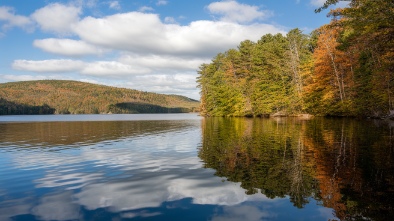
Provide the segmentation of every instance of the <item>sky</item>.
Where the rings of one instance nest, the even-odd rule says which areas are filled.
[[[204,63],[209,63],[216,54],[237,47],[241,41],[248,40],[256,41],[266,34],[286,33],[293,28],[299,28],[306,34],[324,24],[328,23],[330,19],[326,17],[327,10],[317,14],[313,10],[323,4],[325,0],[224,0],[220,1],[196,0],[76,0],[36,0],[32,1],[20,0],[0,0],[0,83],[16,81],[51,79],[74,80],[119,87],[166,94],[176,94],[199,100],[200,95],[196,82],[198,67]]]

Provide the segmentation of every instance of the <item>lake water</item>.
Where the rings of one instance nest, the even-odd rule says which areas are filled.
[[[295,118],[261,119],[231,118],[203,118],[193,114],[153,114],[149,115],[61,115],[39,116],[0,116],[0,220],[215,220],[240,220],[244,221],[259,220],[391,220],[394,216],[394,126],[393,122],[367,120],[318,118],[306,120]]]

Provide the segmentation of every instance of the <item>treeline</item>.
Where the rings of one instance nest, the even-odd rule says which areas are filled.
[[[28,115],[49,114],[54,114],[55,110],[56,109],[52,108],[46,104],[44,104],[39,106],[35,106],[19,104],[5,100],[5,99],[0,98],[0,115]]]
[[[211,63],[201,65],[199,70],[198,85],[201,89],[201,114],[209,116],[266,116],[274,114],[287,115],[302,113],[308,113],[317,115],[346,116],[387,116],[393,113],[394,30],[394,2],[385,0],[351,0],[348,8],[332,10],[329,14],[332,18],[331,23],[318,28],[308,35],[304,34],[298,29],[293,29],[285,35],[280,34],[274,35],[268,34],[263,36],[256,43],[248,40],[241,42],[237,49],[231,49],[214,57]],[[320,11],[338,2],[338,0],[328,0],[324,6],[316,11]]]
[[[87,83],[75,81],[52,80],[13,82],[0,84],[0,115],[13,114],[88,114],[111,113],[181,113],[197,111],[199,105],[198,101],[183,96],[173,95],[166,95],[129,89],[119,88]]]
[[[189,108],[176,107],[176,108],[165,107],[157,105],[143,103],[135,102],[129,102],[125,103],[120,103],[113,105],[112,103],[108,108],[108,110],[112,113],[130,114],[139,113],[186,113],[191,112]]]

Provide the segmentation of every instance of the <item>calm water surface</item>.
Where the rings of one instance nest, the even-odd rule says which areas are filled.
[[[326,119],[318,118],[307,120],[292,118],[270,119],[218,118],[202,118],[194,114],[156,114],[150,115],[62,115],[40,116],[0,116],[0,220],[224,220],[391,220],[394,216],[394,127],[390,122],[346,119]]]

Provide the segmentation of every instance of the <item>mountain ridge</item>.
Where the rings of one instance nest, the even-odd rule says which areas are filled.
[[[168,95],[123,88],[69,80],[37,80],[35,81],[25,81],[2,83],[0,85],[0,115],[17,114],[95,114],[118,113],[182,113],[198,111],[199,101],[180,95]]]

